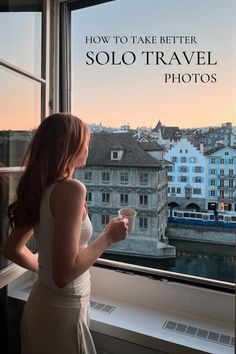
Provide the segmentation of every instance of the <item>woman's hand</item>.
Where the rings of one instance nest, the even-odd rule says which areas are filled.
[[[104,229],[103,232],[104,236],[107,240],[108,244],[108,246],[114,243],[116,243],[126,239],[126,238],[128,234],[128,219],[120,216],[117,217],[112,219],[111,219]]]

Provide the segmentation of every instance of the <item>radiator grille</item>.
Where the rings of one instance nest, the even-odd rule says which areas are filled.
[[[166,330],[168,330],[180,333],[180,334],[192,336],[197,338],[207,340],[219,344],[234,347],[235,339],[235,337],[231,337],[231,336],[201,328],[196,327],[181,323],[172,321],[166,321],[163,326],[162,328]]]

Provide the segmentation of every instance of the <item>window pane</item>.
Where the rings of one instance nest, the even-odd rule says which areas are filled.
[[[3,69],[0,65],[0,80],[1,84],[0,89],[0,109],[1,113],[0,128],[0,162],[5,166],[15,166],[20,164],[22,159],[23,154],[32,135],[32,130],[39,125],[41,112],[40,106],[41,104],[41,84],[14,73],[13,71]]]
[[[11,64],[38,76],[41,76],[41,49],[42,41],[41,37],[42,27],[42,16],[41,12],[0,12],[0,58],[5,61],[9,62]],[[11,1],[11,6],[15,3]],[[20,1],[15,1],[16,3]]]
[[[228,7],[223,9],[220,1],[206,0],[207,5],[203,14],[195,0],[186,9],[186,1],[157,0],[153,1],[118,0],[108,3],[72,11],[71,16],[71,112],[85,119],[93,131],[87,168],[94,168],[93,188],[94,192],[94,204],[90,211],[93,217],[95,234],[100,232],[104,223],[104,217],[101,225],[101,213],[115,218],[120,203],[126,203],[125,194],[129,195],[128,206],[137,210],[136,230],[125,241],[116,245],[108,251],[132,255],[130,262],[140,262],[144,265],[228,281],[234,281],[235,256],[231,245],[215,245],[209,230],[221,228],[223,238],[226,231],[223,218],[218,226],[217,216],[205,212],[211,201],[221,211],[220,198],[233,197],[222,188],[218,191],[218,177],[222,168],[228,167],[227,161],[234,157],[222,154],[218,164],[214,156],[206,157],[203,152],[216,147],[216,141],[224,138],[209,137],[207,133],[210,126],[220,125],[223,112],[227,112],[227,121],[233,121],[235,114],[233,107],[235,100],[235,76],[228,68],[234,66],[231,43],[233,43],[235,3],[230,0]],[[189,58],[196,51],[202,52],[202,48],[209,48],[215,60],[219,60],[218,65],[202,65],[183,62],[183,52]],[[177,82],[183,73],[200,72],[196,76],[211,75],[213,70],[222,83]],[[101,191],[106,187],[112,197],[108,206],[99,204]],[[153,142],[164,148],[163,157],[170,162],[169,175],[160,154],[153,146]],[[222,203],[223,211],[235,210],[235,201],[226,205]],[[147,168],[147,161],[150,157],[159,161],[155,166]],[[115,161],[112,151],[124,151],[119,161]],[[203,240],[201,228],[207,226],[209,239]],[[226,18],[223,34],[219,26],[218,18]],[[146,142],[146,148],[139,146],[139,150],[135,150],[135,141]],[[216,41],[216,33],[222,38],[227,49],[222,47],[222,41]],[[165,82],[167,72],[176,82]],[[189,33],[190,29],[194,37],[179,36],[180,33]],[[210,239],[212,243],[205,249],[202,243]],[[215,186],[210,184],[210,176],[216,179]],[[168,211],[174,220],[167,219]],[[161,255],[165,258],[165,262],[160,262]],[[201,17],[201,27],[196,19]],[[162,122],[154,117],[164,117]],[[158,163],[162,166],[162,171],[157,167]],[[175,147],[179,140],[181,146]]]
[[[8,217],[7,213],[9,202],[10,204],[13,200],[15,194],[16,186],[19,180],[21,174],[19,173],[1,173],[1,170],[0,172],[0,270],[2,269],[10,263],[9,261],[5,259],[2,255],[2,251],[5,243],[8,236],[9,229],[8,228]],[[0,166],[1,168],[1,163]]]

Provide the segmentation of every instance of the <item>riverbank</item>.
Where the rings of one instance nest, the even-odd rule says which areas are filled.
[[[236,240],[236,228],[229,228],[227,229],[220,226],[211,225],[211,226],[188,224],[184,224],[173,222],[168,222],[167,227],[167,236],[171,245],[171,239],[180,240],[191,241],[209,243],[225,245],[231,246],[235,246]]]

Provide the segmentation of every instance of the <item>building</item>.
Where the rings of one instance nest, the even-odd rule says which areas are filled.
[[[207,185],[206,206],[208,210],[228,211],[226,212],[236,211],[236,148],[226,146],[224,147],[218,147],[208,150],[205,154],[207,161],[207,168],[208,172],[207,177]]]
[[[89,154],[87,162],[86,168],[76,170],[76,177],[84,182],[87,188],[87,199],[88,211],[94,227],[94,238],[98,235],[112,217],[116,217],[119,209],[123,207],[130,207],[135,209],[137,213],[135,232],[128,237],[124,242],[114,245],[109,249],[112,251],[149,256],[175,256],[175,248],[168,245],[168,241],[166,237],[167,217],[167,163],[156,159],[143,149],[139,143],[128,133],[98,133],[92,135]]]
[[[201,145],[192,139],[188,138],[183,138],[176,142],[164,155],[165,159],[173,163],[168,168],[168,205],[171,207],[179,207],[185,209],[195,209],[197,210],[205,208],[206,184],[206,159],[203,153]]]
[[[155,133],[157,136],[157,140],[159,144],[164,146],[166,149],[167,150],[177,141],[179,141],[182,135],[181,131],[180,131],[179,127],[175,126],[171,126],[165,127],[167,126],[163,125],[159,120],[156,126],[152,131],[153,135]]]
[[[214,147],[218,145],[216,144],[221,144],[231,146],[232,144],[232,123],[228,122],[223,124],[221,125],[223,126],[215,128],[211,127],[206,132],[202,132],[198,131],[197,132],[193,134],[193,138],[204,145],[204,150],[206,150]]]

